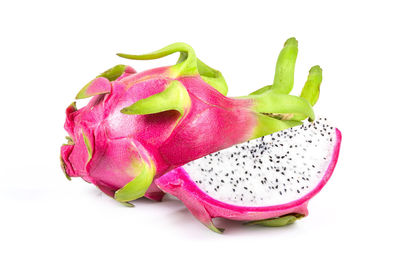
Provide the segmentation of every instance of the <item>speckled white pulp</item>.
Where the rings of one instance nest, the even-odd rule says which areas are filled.
[[[241,206],[267,206],[283,204],[301,198],[315,188],[321,180],[330,163],[336,141],[336,133],[335,128],[328,124],[325,119],[320,119],[312,123],[308,123],[243,143],[209,155],[186,164],[184,168],[202,191],[219,201]]]

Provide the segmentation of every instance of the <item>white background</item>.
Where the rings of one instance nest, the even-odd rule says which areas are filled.
[[[3,1],[0,5],[0,73],[1,77],[0,118],[0,270],[188,270],[361,270],[398,270],[400,180],[397,170],[399,166],[399,84],[400,68],[399,10],[394,1],[242,1],[98,1]],[[99,73],[117,64],[129,64],[139,71],[158,66],[175,63],[176,55],[160,60],[143,62],[120,59],[114,53],[141,53],[154,50],[176,41],[183,41],[192,45],[202,60],[223,72],[230,88],[230,96],[246,94],[272,82],[276,58],[285,40],[293,35],[299,40],[299,52],[296,69],[295,93],[299,93],[311,66],[320,64],[324,72],[320,98],[315,108],[316,114],[329,117],[343,132],[342,148],[337,167],[329,183],[309,204],[310,216],[291,226],[280,228],[245,227],[238,223],[216,220],[217,225],[227,228],[223,235],[215,234],[195,220],[180,202],[171,198],[161,203],[138,199],[135,208],[126,208],[101,193],[94,187],[77,178],[70,182],[65,179],[59,165],[59,147],[64,141],[64,111],[81,87]]]

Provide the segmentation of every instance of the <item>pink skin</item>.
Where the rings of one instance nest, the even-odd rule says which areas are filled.
[[[136,70],[129,66],[126,66],[124,73],[116,80],[120,80],[132,74],[138,73],[136,71]]]
[[[145,197],[146,197],[152,200],[157,201],[162,201],[163,198],[165,194],[162,190],[158,188],[158,186],[154,183],[156,182],[152,182],[152,183],[146,192]]]
[[[100,78],[95,78],[90,84],[87,89],[87,94],[91,96],[93,96],[102,93],[109,93],[111,90],[111,84],[109,80],[103,77],[98,77]]]
[[[258,122],[259,114],[251,109],[253,104],[252,100],[228,98],[203,81],[199,75],[176,78],[169,78],[169,68],[165,67],[137,73],[130,67],[115,81],[108,83],[101,76],[94,81],[101,91],[106,90],[107,84],[111,87],[111,93],[94,96],[87,106],[77,110],[72,106],[68,107],[66,111],[67,116],[65,124],[65,128],[75,145],[64,145],[61,149],[61,154],[66,174],[72,177],[80,177],[96,185],[108,195],[113,196],[114,192],[133,180],[138,174],[138,168],[145,163],[154,165],[156,170],[155,178],[190,161],[250,139]],[[142,115],[127,115],[119,111],[139,100],[163,91],[172,80],[178,80],[187,88],[191,101],[191,105],[179,122],[180,114],[176,111],[168,111],[154,114]],[[160,199],[162,194],[154,185],[146,196],[155,199]],[[92,151],[92,157],[90,160],[86,144],[84,143],[83,133],[89,141]],[[95,89],[88,85],[90,92],[96,93],[99,89]]]
[[[319,183],[314,189],[304,196],[294,201],[279,205],[260,207],[254,207],[238,206],[225,203],[212,198],[201,190],[198,187],[182,167],[176,169],[167,173],[154,181],[161,190],[175,196],[183,202],[194,216],[202,223],[208,227],[213,227],[212,218],[217,217],[221,217],[233,220],[246,221],[251,221],[279,217],[286,214],[297,213],[306,216],[308,213],[307,207],[308,201],[320,191],[330,178],[336,165],[339,153],[341,141],[341,132],[336,128],[336,141],[330,163],[327,170]]]

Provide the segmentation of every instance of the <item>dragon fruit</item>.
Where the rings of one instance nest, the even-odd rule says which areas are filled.
[[[313,67],[300,97],[288,95],[293,86],[294,66],[297,55],[297,42],[293,37],[286,41],[277,61],[273,85],[261,88],[247,96],[232,98],[226,97],[227,85],[221,73],[205,64],[197,58],[192,47],[183,43],[176,43],[149,54],[139,55],[117,54],[123,58],[143,60],[159,58],[177,52],[181,53],[177,64],[137,73],[133,68],[123,65],[118,65],[101,74],[84,86],[75,98],[79,99],[92,97],[87,105],[77,110],[75,102],[66,109],[66,121],[64,126],[69,135],[67,144],[61,147],[61,165],[67,177],[80,177],[96,186],[108,195],[123,203],[127,203],[145,195],[150,198],[160,200],[163,193],[152,181],[189,162],[228,147],[302,124],[303,119],[315,119],[312,107],[318,98],[320,84],[322,79],[321,70],[318,66]]]
[[[335,167],[338,158],[341,140],[341,134],[339,130],[326,123],[326,119],[305,124],[240,144],[201,158],[169,172],[155,180],[155,184],[165,192],[173,195],[180,199],[197,219],[212,230],[218,232],[223,231],[213,224],[212,218],[219,217],[235,220],[246,221],[250,224],[258,224],[266,226],[281,226],[293,223],[297,219],[304,217],[308,214],[307,207],[308,202],[315,194],[319,192],[329,179]]]

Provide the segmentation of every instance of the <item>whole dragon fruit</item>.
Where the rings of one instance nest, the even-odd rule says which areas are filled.
[[[88,182],[92,183],[108,195],[123,203],[129,202],[145,195],[153,199],[160,199],[163,193],[152,181],[172,170],[204,156],[240,143],[302,124],[302,120],[307,119],[314,120],[313,106],[318,98],[321,79],[321,69],[317,66],[312,68],[300,97],[288,95],[293,86],[294,68],[297,55],[297,41],[293,38],[287,40],[278,58],[273,85],[261,88],[247,96],[232,98],[226,97],[227,86],[220,72],[211,68],[198,59],[190,46],[183,43],[176,43],[149,54],[139,55],[117,54],[123,58],[143,60],[159,58],[180,51],[179,61],[173,66],[157,68],[139,73],[130,67],[123,65],[118,65],[101,74],[85,86],[77,95],[77,99],[92,97],[85,107],[77,109],[74,103],[67,107],[65,128],[69,135],[67,144],[61,147],[61,159],[62,167],[67,177],[81,177]]]

